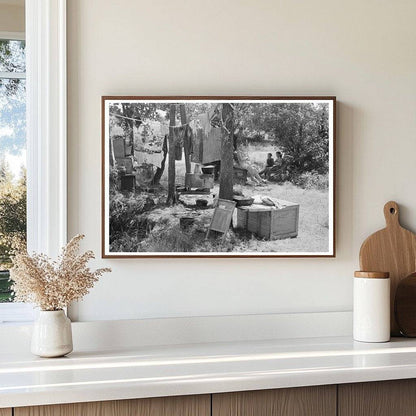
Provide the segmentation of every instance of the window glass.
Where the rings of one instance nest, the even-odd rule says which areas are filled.
[[[8,269],[12,266],[10,257],[15,249],[26,242],[26,109],[25,51],[25,41],[18,41],[0,40],[0,302],[8,302],[12,300]]]

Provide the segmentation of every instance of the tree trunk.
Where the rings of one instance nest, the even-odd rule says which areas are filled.
[[[184,147],[184,151],[185,163],[186,173],[191,173],[191,169],[190,152],[189,153],[191,142],[190,144],[191,137],[191,133],[189,125],[187,125],[187,117],[186,113],[185,104],[180,104],[180,108],[181,124],[184,125],[184,141],[183,139]]]
[[[233,196],[233,143],[234,121],[233,107],[229,103],[224,103],[222,107],[222,114],[223,126],[222,130],[221,159],[220,186],[219,197],[223,199],[232,200]]]
[[[176,135],[173,127],[176,125],[176,108],[175,104],[170,104],[170,118],[169,139],[168,158],[169,156],[168,171],[168,191],[167,204],[171,205],[176,203],[175,174],[175,141]]]

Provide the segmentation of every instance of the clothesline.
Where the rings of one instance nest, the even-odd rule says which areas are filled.
[[[176,129],[178,129],[185,126],[189,125],[191,121],[190,122],[183,124],[175,126],[169,126],[169,128]]]
[[[110,112],[110,116],[111,115],[121,118],[130,120],[134,121],[143,122],[143,120],[124,116],[114,113]]]

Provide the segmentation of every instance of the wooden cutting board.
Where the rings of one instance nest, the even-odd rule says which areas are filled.
[[[395,318],[401,333],[408,337],[416,337],[416,273],[413,273],[399,282],[396,292],[395,301]]]
[[[386,221],[386,228],[378,231],[370,236],[363,242],[360,252],[360,267],[362,271],[378,271],[390,273],[391,287],[391,334],[394,336],[400,335],[400,331],[395,319],[394,310],[394,303],[396,291],[399,281],[416,271],[416,235],[402,227],[399,220],[399,207],[396,202],[390,201],[385,204],[384,209],[384,214]]]

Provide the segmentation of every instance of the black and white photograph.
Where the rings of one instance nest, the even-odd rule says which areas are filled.
[[[335,253],[334,228],[335,116],[336,97],[102,97],[103,203],[102,217],[103,233],[103,257],[157,257],[188,256],[199,257],[310,256],[333,257]]]

